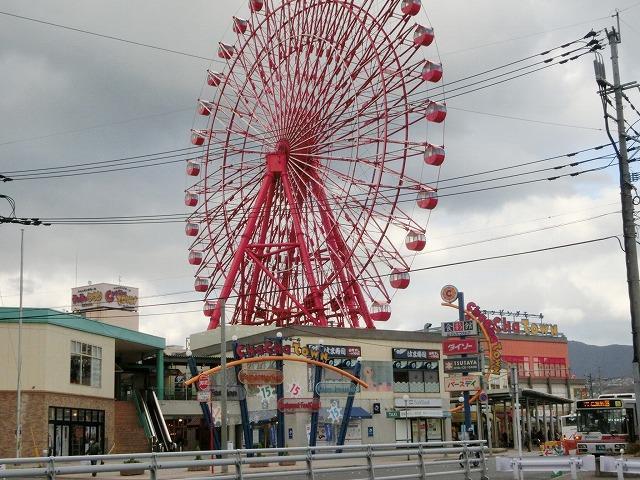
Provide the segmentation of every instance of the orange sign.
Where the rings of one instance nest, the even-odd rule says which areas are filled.
[[[453,302],[457,299],[458,291],[456,287],[452,285],[445,285],[441,290],[441,298],[444,302],[448,303],[452,303]]]
[[[245,385],[277,385],[283,383],[283,372],[279,370],[273,369],[251,370],[243,369],[238,374],[238,380]]]

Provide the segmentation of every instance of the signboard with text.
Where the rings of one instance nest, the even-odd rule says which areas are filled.
[[[328,354],[329,358],[356,358],[361,357],[361,347],[359,346],[328,345],[323,345],[323,352]],[[310,351],[318,351],[318,345],[314,344],[308,344],[307,346]]]
[[[427,360],[440,360],[440,352],[436,350],[416,349],[408,348],[392,348],[392,358],[395,359]]]
[[[480,389],[480,376],[474,376],[451,375],[447,378],[445,378],[445,391],[449,392],[458,391],[471,391]]]
[[[320,395],[321,394],[344,395],[349,395],[350,393],[354,393],[358,391],[358,386],[350,382],[321,382],[315,385],[315,392]]]
[[[478,334],[476,321],[468,320],[464,321],[445,322],[441,323],[442,335],[446,337],[463,336],[473,336]]]
[[[230,401],[238,401],[246,399],[246,391],[244,387],[240,385],[228,385],[227,388],[227,399]],[[218,400],[222,398],[222,387],[219,385],[211,384],[210,389],[211,395],[213,400]]]
[[[285,412],[314,412],[319,410],[321,405],[319,398],[282,398],[277,401],[277,406],[278,410]]]
[[[277,385],[283,383],[283,372],[275,369],[267,369],[255,370],[243,369],[238,374],[238,381],[246,385]]]
[[[476,338],[467,338],[463,339],[454,337],[452,338],[448,338],[443,341],[442,347],[444,355],[450,356],[466,354],[477,354],[479,351],[478,346],[478,342]]]
[[[475,356],[469,357],[451,358],[444,360],[443,364],[443,368],[445,373],[455,373],[472,372],[476,372],[480,371],[480,364],[479,357]]]
[[[417,407],[421,407],[442,408],[442,398],[410,398],[405,401],[404,398],[394,398],[394,406],[397,407],[413,408]]]
[[[99,308],[118,309],[122,309],[136,311],[138,307],[138,289],[133,287],[129,287],[111,284],[100,283],[81,287],[72,288],[72,311],[77,312]]]

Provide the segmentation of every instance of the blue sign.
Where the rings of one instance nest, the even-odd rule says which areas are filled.
[[[323,394],[344,395],[355,394],[358,390],[358,386],[350,382],[319,382],[315,387],[315,391],[318,395]]]
[[[374,435],[374,428],[373,426],[369,426],[367,430],[368,432],[368,437],[373,437]]]

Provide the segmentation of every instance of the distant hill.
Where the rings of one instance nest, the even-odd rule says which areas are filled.
[[[575,341],[569,341],[568,344],[571,371],[579,378],[585,378],[590,374],[594,377],[610,378],[615,377],[632,377],[632,368],[633,349],[631,345],[617,345],[597,346]]]

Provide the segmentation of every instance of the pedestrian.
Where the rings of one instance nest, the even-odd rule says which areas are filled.
[[[98,455],[102,452],[101,451],[99,444],[93,439],[91,439],[87,450],[87,454],[90,455]],[[97,464],[97,460],[93,459],[90,461],[92,466]],[[92,471],[92,475],[94,478],[97,474],[98,473],[94,471],[93,473]]]

